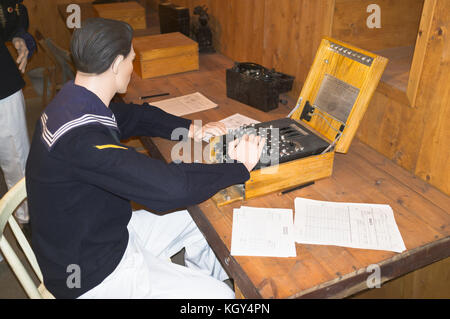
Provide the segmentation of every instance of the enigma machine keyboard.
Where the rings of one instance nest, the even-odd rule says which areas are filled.
[[[221,163],[232,162],[228,155],[227,149],[230,142],[237,138],[241,138],[245,134],[255,134],[266,138],[266,142],[259,162],[254,169],[255,170],[265,167],[271,166],[309,156],[320,154],[330,145],[298,122],[290,118],[283,118],[276,120],[244,126],[232,131],[227,134],[213,140],[213,161]]]

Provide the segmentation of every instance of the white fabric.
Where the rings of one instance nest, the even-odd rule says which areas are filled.
[[[3,172],[8,189],[15,185],[18,181],[24,177],[26,161],[30,147],[27,130],[25,112],[25,100],[21,89],[19,91],[1,100],[0,101],[0,166]],[[27,203],[25,202],[16,210],[15,215],[20,223],[27,223],[29,219]]]
[[[178,299],[226,299],[235,297],[234,292],[222,281],[229,278],[206,241],[187,211],[179,211],[161,216],[150,213],[144,210],[134,212],[128,225],[129,241],[125,254],[116,269],[100,284],[78,298],[84,299],[99,298],[112,298],[133,299],[137,298]],[[170,262],[169,258],[185,247],[185,261],[186,267]]]

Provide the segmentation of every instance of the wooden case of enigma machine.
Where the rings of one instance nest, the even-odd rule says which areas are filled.
[[[239,200],[248,199],[267,194],[291,189],[317,180],[331,176],[335,152],[346,153],[350,145],[388,61],[386,58],[341,42],[331,38],[324,38],[320,45],[295,107],[286,118],[242,127],[226,135],[212,138],[210,145],[211,162],[225,162],[230,160],[227,156],[227,145],[232,139],[237,138],[246,133],[255,133],[266,137],[266,143],[260,161],[250,174],[250,178],[245,184],[232,186],[217,193],[213,198],[218,207]]]

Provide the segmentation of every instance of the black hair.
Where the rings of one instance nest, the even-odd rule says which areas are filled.
[[[91,18],[84,21],[81,28],[74,31],[71,41],[71,52],[76,69],[82,72],[92,74],[100,74],[106,71],[115,60],[117,56],[122,55],[125,59],[130,52],[133,34],[133,30],[131,26],[125,22],[115,20],[100,18]]]

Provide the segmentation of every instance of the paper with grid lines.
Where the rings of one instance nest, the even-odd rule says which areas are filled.
[[[342,203],[319,201],[300,198],[295,198],[295,214],[294,229],[296,242],[300,243],[342,246],[346,247],[367,249],[384,250],[398,252],[406,250],[402,237],[395,221],[392,209],[389,205],[350,203]]]

